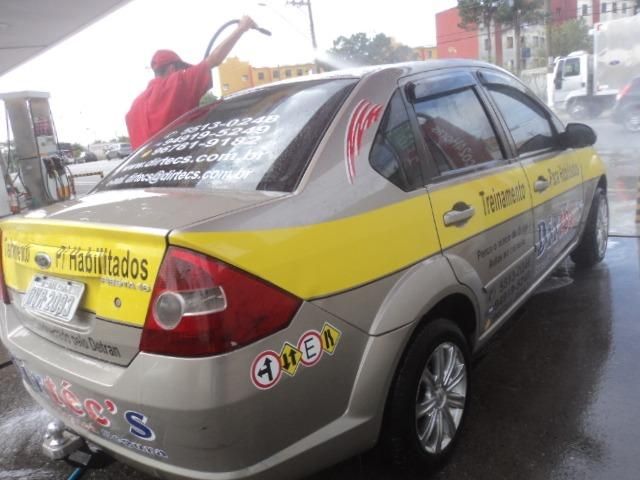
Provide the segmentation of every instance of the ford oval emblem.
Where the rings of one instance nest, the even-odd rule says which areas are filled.
[[[51,265],[51,259],[46,253],[38,252],[35,257],[35,261],[38,266],[43,269],[48,269]]]

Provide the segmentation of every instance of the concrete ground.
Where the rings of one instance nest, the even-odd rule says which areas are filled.
[[[312,476],[306,480],[444,479],[471,480],[518,479],[522,480],[581,479],[637,480],[640,469],[639,447],[640,417],[637,413],[640,402],[639,343],[640,239],[612,237],[605,261],[593,270],[576,271],[569,267],[569,277],[554,278],[546,284],[547,289],[532,298],[502,332],[473,370],[473,386],[469,416],[458,447],[448,465],[435,475],[408,476],[392,470],[380,463],[375,452],[355,457]],[[49,462],[40,454],[39,447],[47,417],[23,390],[15,368],[11,364],[0,370],[0,478],[32,480],[67,478],[74,468],[63,462]],[[108,461],[84,474],[85,479],[149,479],[121,463]]]

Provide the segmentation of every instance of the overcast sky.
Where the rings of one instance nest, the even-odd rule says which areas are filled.
[[[237,0],[230,2],[207,0],[133,0],[128,4],[31,61],[0,77],[0,92],[34,90],[50,92],[53,115],[60,141],[87,143],[96,139],[107,140],[115,136],[126,134],[124,116],[134,98],[141,92],[152,77],[149,62],[154,51],[161,48],[173,49],[185,60],[194,63],[201,59],[210,38],[220,25],[245,13],[251,15],[259,25],[274,31],[270,39],[254,31],[246,33],[231,54],[258,66],[269,66],[313,61],[307,9],[286,5],[286,0],[262,0],[263,7],[254,0]],[[389,2],[368,0],[313,0],[312,4],[319,50],[329,49],[336,37],[363,31],[369,34],[384,33],[409,46],[435,45],[435,13],[456,5],[457,0],[394,0]],[[6,139],[5,125],[1,121],[0,138]],[[214,90],[218,89],[217,75],[214,70]]]

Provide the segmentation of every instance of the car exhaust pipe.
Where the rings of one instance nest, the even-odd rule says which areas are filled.
[[[82,447],[84,445],[84,441],[81,437],[66,429],[64,423],[59,420],[54,420],[48,424],[42,445],[43,453],[49,458],[53,460],[63,459]]]

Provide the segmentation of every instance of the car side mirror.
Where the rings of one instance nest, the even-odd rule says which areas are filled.
[[[554,78],[554,83],[555,89],[559,90],[560,89],[562,88],[563,79],[562,74],[563,65],[556,70]]]
[[[554,80],[555,89],[559,91],[562,87],[562,77],[556,77]]]
[[[594,145],[597,140],[597,136],[594,130],[590,126],[579,123],[569,123],[559,137],[560,143],[563,148],[582,148]]]

